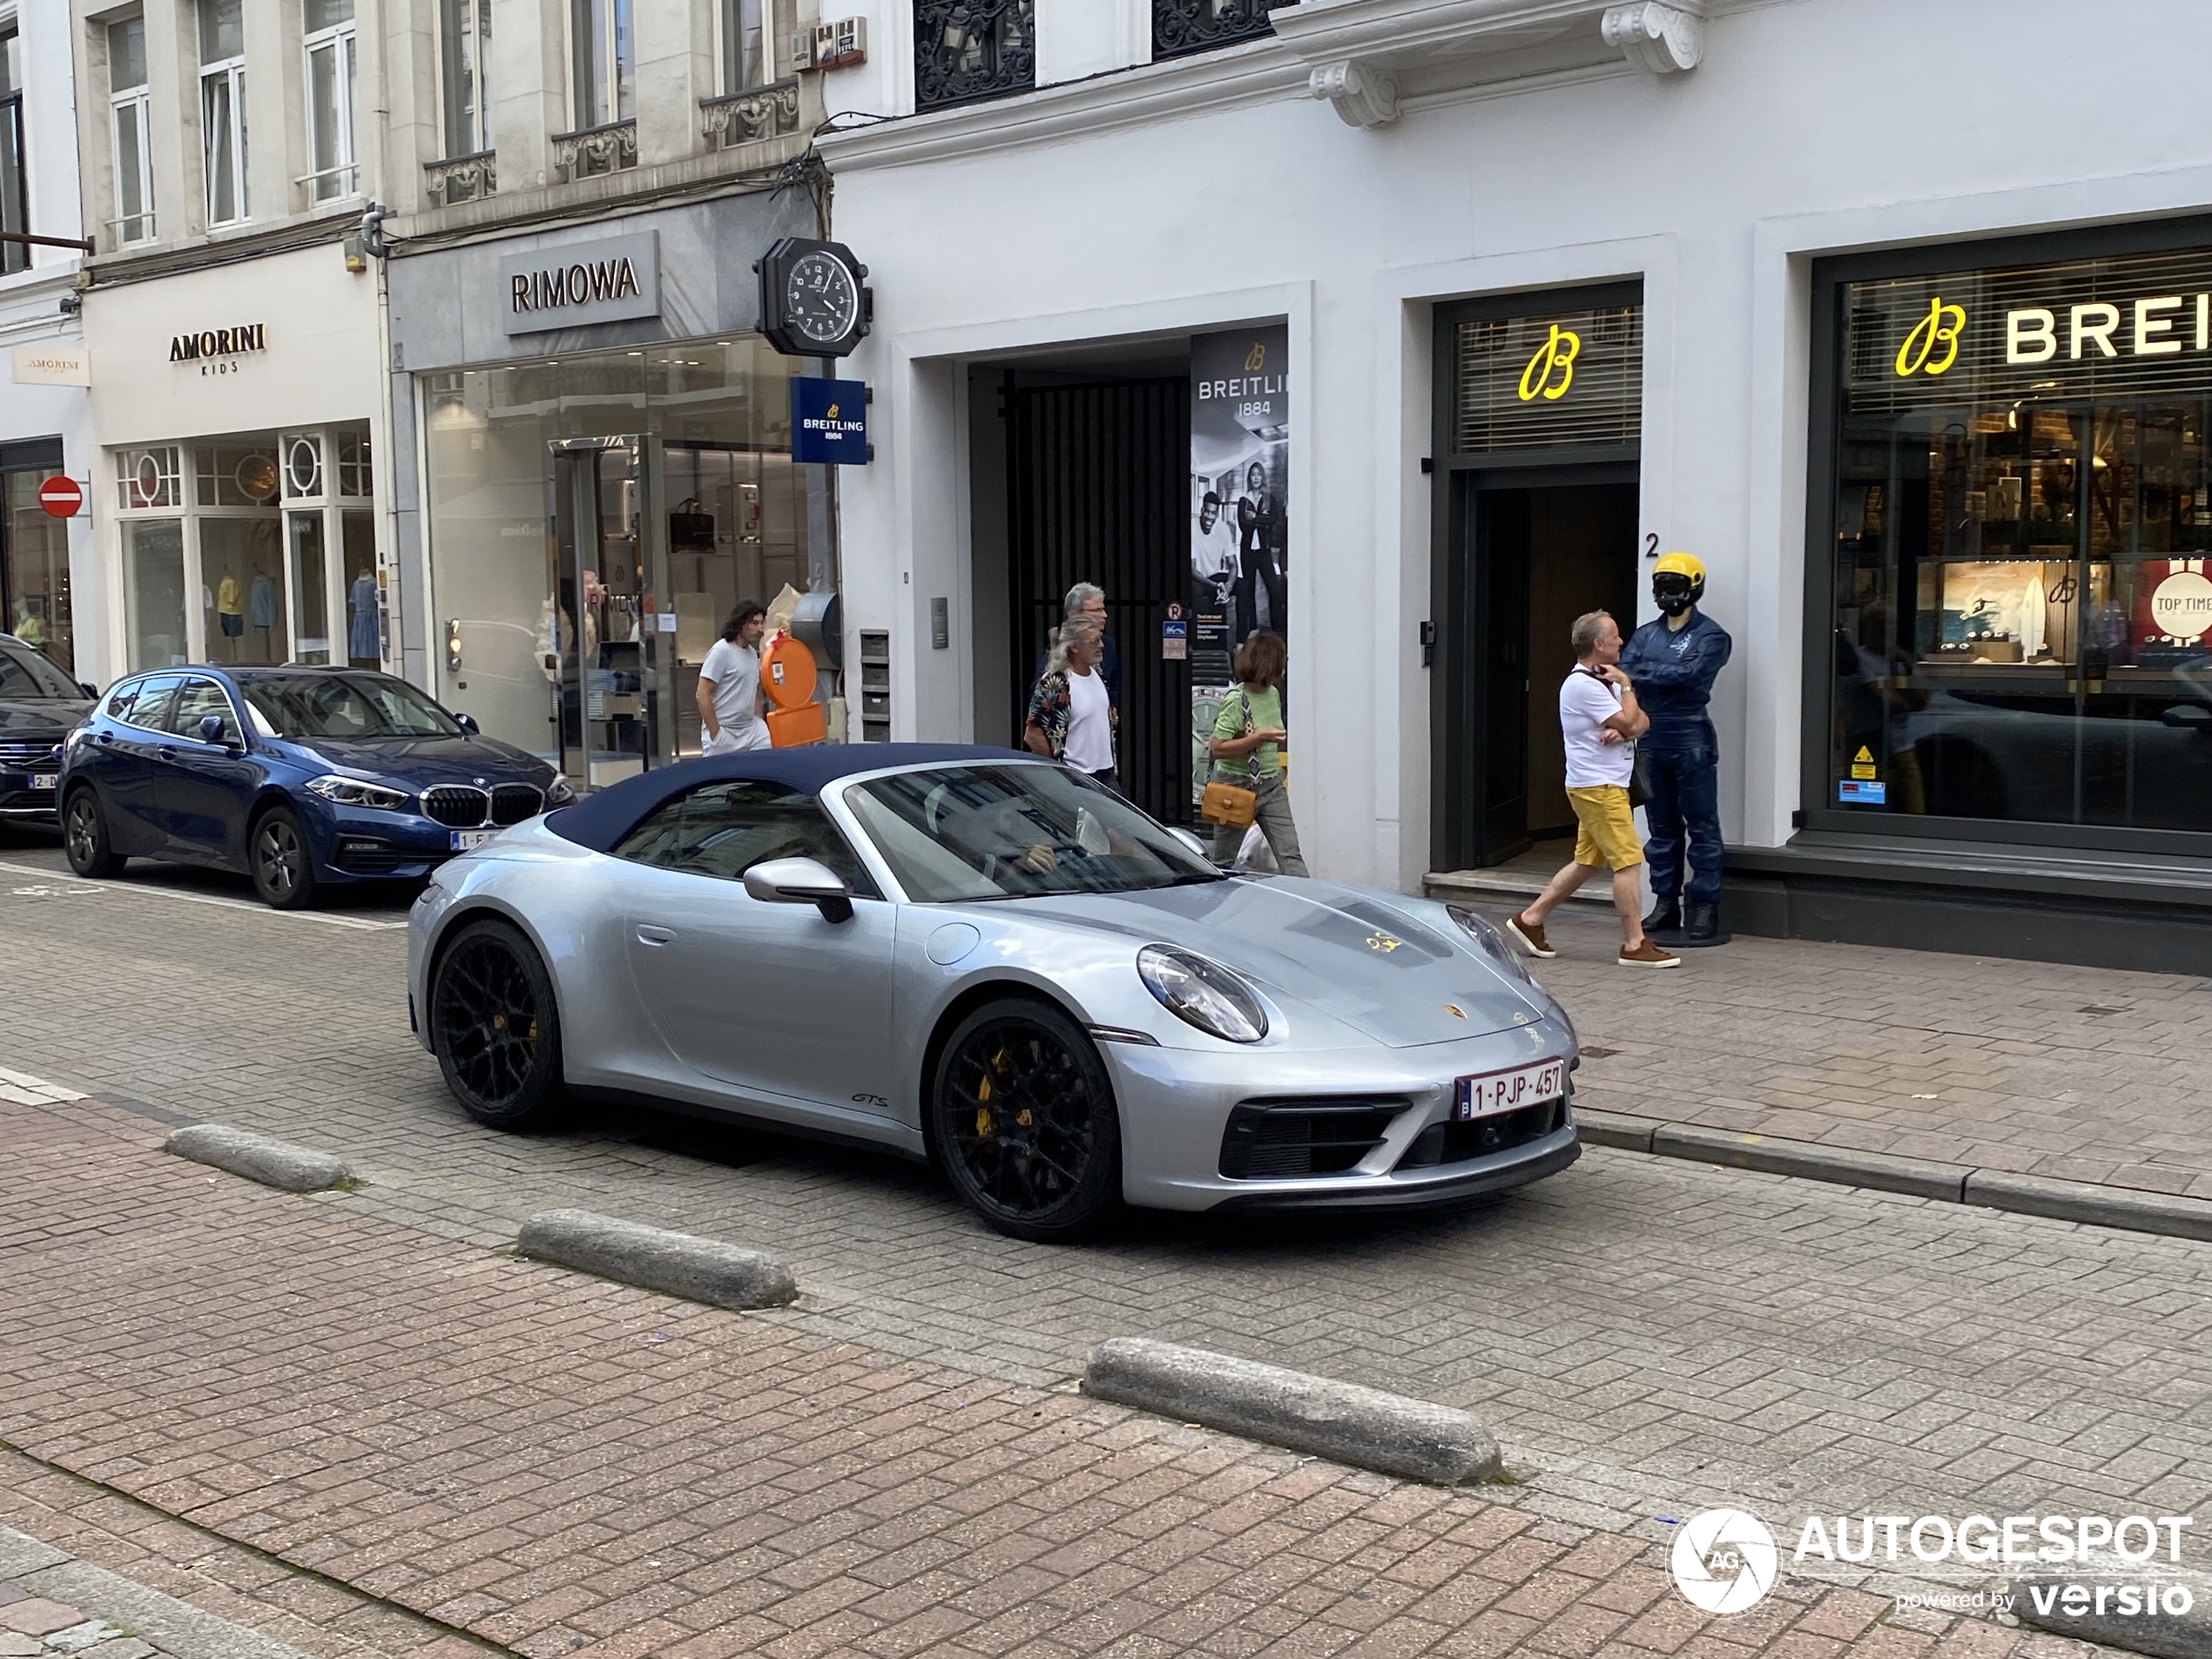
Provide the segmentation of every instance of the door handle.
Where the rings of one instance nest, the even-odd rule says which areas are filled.
[[[640,943],[650,946],[658,947],[673,941],[676,936],[675,931],[668,927],[650,924],[640,924],[637,928],[637,936]]]
[[[173,747],[165,745],[158,747],[158,753],[159,758],[165,760],[173,760],[176,757],[177,752]]]

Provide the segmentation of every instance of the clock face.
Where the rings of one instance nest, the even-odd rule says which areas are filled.
[[[846,265],[827,253],[814,251],[804,254],[791,267],[785,284],[785,307],[789,326],[810,341],[826,345],[843,340],[852,334],[858,318],[860,298],[854,278]]]

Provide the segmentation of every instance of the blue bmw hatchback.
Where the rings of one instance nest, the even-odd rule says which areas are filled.
[[[308,905],[325,885],[424,877],[442,861],[573,797],[568,785],[546,761],[480,734],[467,716],[452,714],[408,683],[377,672],[314,667],[221,668],[195,666],[135,675],[112,685],[87,719],[69,733],[57,786],[68,860],[79,876],[110,877],[132,856],[197,863],[247,873],[264,901],[284,909]]]

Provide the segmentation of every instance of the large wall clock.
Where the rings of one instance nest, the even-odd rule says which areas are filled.
[[[869,331],[871,297],[862,283],[867,271],[842,244],[788,237],[777,242],[760,260],[762,334],[779,352],[790,355],[834,358],[849,354]]]

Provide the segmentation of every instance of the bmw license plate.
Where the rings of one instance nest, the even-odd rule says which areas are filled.
[[[34,790],[54,790],[57,784],[57,773],[35,773],[30,775],[30,787]]]
[[[455,830],[450,832],[450,844],[452,851],[460,852],[470,850],[487,843],[498,832],[491,829]]]
[[[1455,1118],[1464,1121],[1511,1110],[1560,1097],[1563,1094],[1566,1062],[1561,1057],[1514,1069],[1459,1078],[1456,1084]]]

